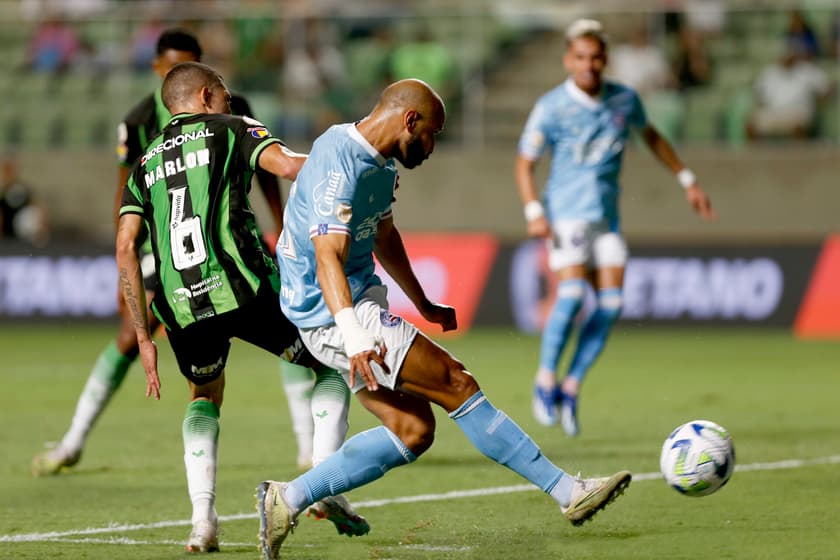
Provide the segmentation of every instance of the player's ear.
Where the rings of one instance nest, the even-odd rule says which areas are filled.
[[[416,126],[417,122],[420,118],[419,113],[413,109],[409,109],[404,115],[404,124],[409,133],[413,133]]]
[[[203,86],[200,93],[201,97],[202,104],[206,107],[210,107],[212,102],[213,92],[209,87]]]

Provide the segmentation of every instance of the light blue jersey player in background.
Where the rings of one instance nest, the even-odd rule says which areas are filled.
[[[566,32],[567,46],[563,61],[570,78],[541,97],[533,108],[519,142],[515,173],[519,193],[524,204],[529,236],[546,238],[549,246],[549,265],[559,276],[556,300],[545,325],[533,397],[533,415],[542,425],[555,425],[559,413],[562,428],[570,437],[578,434],[577,404],[580,387],[585,375],[603,349],[611,328],[622,310],[622,285],[628,249],[620,233],[618,177],[626,144],[631,131],[637,131],[656,157],[675,174],[692,208],[706,220],[714,217],[708,197],[697,184],[695,175],[683,165],[672,147],[647,120],[639,97],[633,89],[601,78],[607,62],[607,40],[600,23],[593,20],[577,20]],[[587,282],[595,289],[598,305],[581,326],[576,349],[567,374],[559,387],[557,383],[558,364],[585,296]],[[534,178],[534,170],[539,159],[546,152],[551,153],[551,166],[541,203]]]

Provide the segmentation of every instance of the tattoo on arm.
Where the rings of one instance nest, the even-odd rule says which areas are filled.
[[[135,328],[140,328],[145,329],[147,325],[147,319],[145,315],[145,308],[139,303],[138,296],[134,291],[128,271],[124,268],[120,268],[119,272],[120,282],[123,287],[124,299],[131,312]]]

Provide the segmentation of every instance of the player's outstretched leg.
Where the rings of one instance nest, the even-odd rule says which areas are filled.
[[[593,516],[621,494],[630,482],[630,472],[622,471],[604,479],[599,478],[585,479],[570,476],[543,456],[539,448],[529,436],[503,412],[496,409],[479,390],[449,415],[459,426],[476,447],[488,457],[518,473],[550,495],[559,503],[564,514],[573,524],[579,525]]]
[[[582,279],[571,279],[560,282],[557,289],[557,297],[543,330],[540,355],[540,364],[536,375],[532,403],[533,416],[542,425],[551,426],[557,423],[556,394],[556,370],[561,356],[569,337],[575,317],[580,309],[585,293],[586,280]]]
[[[612,327],[620,315],[622,307],[622,288],[605,288],[598,291],[598,306],[588,318],[581,329],[575,354],[570,365],[569,373],[562,384],[559,396],[561,425],[568,436],[577,436],[580,430],[578,418],[578,410],[579,390],[585,376],[603,350]]]
[[[45,476],[58,474],[65,468],[75,465],[80,459],[86,439],[97,419],[123,381],[128,370],[135,358],[123,355],[113,340],[103,351],[96,361],[78,401],[71,425],[59,444],[54,448],[35,456],[32,462],[31,469],[33,476]]]

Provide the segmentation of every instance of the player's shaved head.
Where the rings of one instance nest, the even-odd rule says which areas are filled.
[[[442,126],[445,120],[445,108],[441,97],[426,83],[417,79],[404,79],[389,85],[382,93],[374,111],[394,111],[403,112],[409,110],[414,110],[423,118],[431,120]]]
[[[194,100],[195,96],[205,88],[211,92],[220,87],[224,90],[224,83],[220,75],[212,68],[204,64],[196,62],[184,62],[173,67],[166,76],[163,83],[161,95],[163,101],[170,113],[175,114]]]

